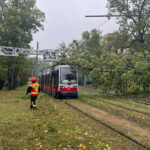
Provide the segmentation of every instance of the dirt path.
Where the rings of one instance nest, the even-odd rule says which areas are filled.
[[[136,123],[120,118],[100,109],[96,108],[86,104],[76,101],[70,101],[69,103],[81,110],[89,114],[95,118],[98,119],[102,120],[103,122],[108,124],[112,126],[114,128],[122,132],[123,132],[129,136],[130,136],[139,141],[139,142],[143,140],[146,145],[150,145],[150,131],[142,128],[136,125]]]

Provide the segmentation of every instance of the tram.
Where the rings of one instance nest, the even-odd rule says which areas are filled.
[[[39,82],[41,89],[42,90],[46,92],[56,98],[61,98],[65,97],[78,98],[78,76],[77,71],[74,67],[67,65],[57,65],[59,66],[55,66],[53,69],[49,68],[47,70],[40,72],[39,77]]]

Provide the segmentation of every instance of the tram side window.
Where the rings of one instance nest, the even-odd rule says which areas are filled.
[[[51,72],[49,77],[50,81],[49,79],[50,84],[50,88],[52,85],[52,74]]]
[[[47,76],[45,74],[45,84],[47,87]]]
[[[55,79],[55,86],[58,87],[58,71],[56,71],[56,72],[55,76],[56,74]]]
[[[51,83],[50,77],[50,73],[48,76],[48,86],[50,86],[50,81]]]
[[[55,86],[55,82],[56,72],[54,71],[52,75],[52,82],[54,88]]]
[[[45,87],[47,85],[46,82],[46,74],[45,77]]]
[[[49,86],[49,73],[47,76],[47,86]]]
[[[46,77],[46,84],[48,87],[48,74]]]
[[[42,74],[42,80],[41,78],[42,82],[42,86],[44,83],[44,76]]]
[[[52,79],[53,77],[53,85],[54,87],[58,87],[58,78],[59,76],[58,71],[54,71],[52,77],[53,75]]]

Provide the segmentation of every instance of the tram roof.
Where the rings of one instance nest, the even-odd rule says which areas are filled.
[[[55,70],[56,70],[62,67],[70,67],[70,65],[57,65],[59,66],[55,66],[54,69]]]

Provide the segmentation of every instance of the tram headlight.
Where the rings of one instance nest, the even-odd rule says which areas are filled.
[[[63,89],[66,87],[62,86],[59,88]]]
[[[77,88],[77,86],[73,86],[73,88]]]

